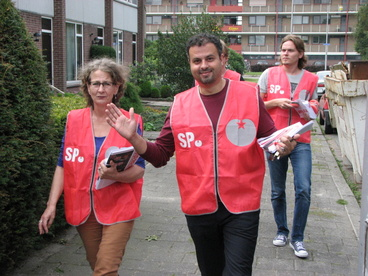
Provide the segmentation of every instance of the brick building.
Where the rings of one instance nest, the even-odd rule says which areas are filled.
[[[80,85],[77,79],[78,68],[90,59],[90,47],[95,44],[113,47],[116,52],[116,61],[122,64],[129,65],[142,60],[144,48],[143,27],[142,21],[144,14],[143,0],[12,0],[24,19],[27,29],[34,38],[36,44],[47,62],[50,83],[62,91],[72,91]]]
[[[222,30],[227,34],[229,47],[241,54],[252,64],[259,62],[274,64],[278,60],[280,42],[285,35],[292,33],[300,36],[306,44],[306,53],[309,58],[309,65],[318,62],[330,65],[342,61],[356,60],[361,58],[354,48],[355,40],[353,36],[357,22],[357,14],[360,7],[368,2],[368,0],[146,0],[146,38],[152,40],[156,40],[158,31],[171,33],[173,25],[177,24],[179,15],[191,16],[200,14],[204,12],[216,16],[222,16],[224,25]]]

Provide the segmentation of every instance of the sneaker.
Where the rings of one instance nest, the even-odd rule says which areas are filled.
[[[290,242],[290,246],[294,251],[294,253],[297,257],[302,258],[307,258],[308,256],[308,252],[306,250],[302,241],[298,241],[294,242]]]
[[[287,242],[287,237],[285,235],[281,234],[277,235],[273,240],[273,245],[280,247],[285,246]]]

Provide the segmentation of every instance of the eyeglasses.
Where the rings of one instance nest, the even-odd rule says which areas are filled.
[[[102,84],[103,88],[109,89],[110,88],[115,84],[111,82],[99,82],[95,81],[97,82],[90,82],[90,85],[95,89],[99,89]]]

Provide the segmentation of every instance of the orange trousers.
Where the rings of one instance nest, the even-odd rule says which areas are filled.
[[[118,270],[124,254],[126,246],[133,228],[134,221],[123,222],[112,225],[103,225],[98,223],[93,212],[84,224],[77,226],[77,230],[83,242],[86,252],[86,257],[93,271],[93,276],[100,276],[105,275],[114,276],[118,275]]]

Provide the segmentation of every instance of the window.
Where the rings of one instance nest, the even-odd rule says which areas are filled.
[[[146,35],[146,39],[152,41],[158,40],[159,39],[158,35]]]
[[[326,43],[326,37],[325,35],[322,35],[318,36],[312,36],[312,43],[315,44],[322,44]]]
[[[250,0],[249,5],[250,6],[266,6],[266,0]]]
[[[241,44],[241,35],[229,35],[228,38],[229,44],[239,44],[237,45]]]
[[[200,6],[204,5],[203,4],[203,0],[187,0],[187,6],[195,7]]]
[[[237,6],[238,4],[238,0],[223,0],[223,6]]]
[[[149,5],[162,5],[162,0],[146,0],[146,3],[144,4]]]
[[[294,4],[310,4],[310,0],[294,0]]]
[[[161,25],[162,23],[162,17],[160,16],[147,16],[146,19],[147,24],[157,24]]]
[[[331,0],[314,0],[314,4],[331,4]]]
[[[102,27],[98,27],[97,30],[97,38],[95,38],[99,41],[95,44],[100,45],[104,45],[104,29]]]
[[[265,45],[265,36],[263,35],[250,35],[249,38],[249,45],[251,46],[255,45],[257,46],[261,46]]]
[[[83,38],[82,25],[73,23],[66,23],[66,48],[67,52],[66,55],[67,77],[67,81],[72,81],[77,80],[77,72],[78,68],[82,65],[83,61]]]
[[[236,25],[237,23],[237,17],[235,16],[231,17],[229,16],[225,16],[224,19],[224,25]]]
[[[297,15],[293,16],[293,24],[309,24],[309,16],[300,16]]]
[[[46,62],[47,71],[48,75],[47,78],[48,80],[52,85],[53,81],[53,60],[52,51],[53,47],[52,34],[52,19],[43,17],[41,20],[42,20],[42,56],[43,58]]]
[[[137,38],[136,34],[132,34],[132,64],[135,64],[137,59],[137,51],[136,36]]]
[[[116,52],[116,61],[117,63],[122,64],[123,62],[123,32],[121,31],[114,31],[113,34],[113,46]]]
[[[304,43],[309,43],[309,37],[306,35],[302,35],[301,38],[302,39]]]
[[[249,16],[249,25],[261,26],[265,26],[267,24],[265,23],[266,17],[264,16]]]
[[[327,22],[327,15],[317,15],[313,16],[313,24],[326,24]],[[328,24],[330,24],[330,17],[328,20]]]

